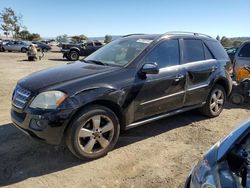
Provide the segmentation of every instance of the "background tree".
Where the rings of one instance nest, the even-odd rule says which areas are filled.
[[[0,11],[0,20],[1,24],[0,29],[4,31],[5,34],[8,38],[8,34],[11,33],[14,38],[18,38],[21,28],[25,28],[24,27],[22,23],[22,15],[17,15],[13,9],[9,8],[5,8],[1,13]]]
[[[226,47],[231,47],[232,45],[232,41],[226,37],[224,35],[221,39],[221,41],[220,41],[223,46]]]
[[[110,35],[105,35],[104,43],[106,43],[106,44],[112,41],[112,36]]]
[[[82,34],[83,35],[79,35],[79,37],[81,41],[85,41],[88,40],[88,37]]]
[[[19,34],[20,39],[24,40],[28,40],[30,33],[28,30],[22,30]]]
[[[72,42],[76,43],[80,43],[88,39],[85,35],[79,35],[75,36],[72,36],[71,38]]]
[[[232,42],[234,43],[232,44],[234,48],[235,46],[237,49],[240,45],[241,47],[241,45],[243,42],[244,41],[236,40]]]
[[[41,40],[41,38],[39,34],[35,33],[31,33],[30,35],[29,33],[27,40],[32,41],[36,41]]]
[[[56,39],[58,42],[63,43],[67,43],[68,41],[68,37],[65,33],[64,35],[57,36]]]
[[[217,35],[216,40],[220,41],[220,37],[221,36]]]

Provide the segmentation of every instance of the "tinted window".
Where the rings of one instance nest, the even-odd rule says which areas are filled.
[[[246,44],[240,51],[239,54],[240,57],[250,57],[250,44]]]
[[[96,47],[97,46],[101,46],[102,44],[99,42],[95,42]]]
[[[132,37],[125,37],[113,41],[96,51],[83,60],[88,61],[92,60],[104,62],[105,64],[123,66],[129,63],[141,53],[152,41],[152,40],[144,38]]]
[[[178,65],[179,63],[179,44],[178,40],[169,40],[163,42],[154,48],[148,55],[145,60],[146,62],[150,62],[151,63],[155,62],[158,64],[159,68],[162,68],[167,67],[173,65]]]
[[[184,63],[199,61],[204,60],[205,58],[203,46],[203,44],[201,40],[189,39],[185,39],[183,40],[184,44],[183,55]]]
[[[223,47],[218,41],[212,40],[206,40],[205,42],[207,46],[208,46],[212,53],[215,57],[216,59],[221,60],[229,59],[228,55]]]
[[[214,59],[214,58],[210,51],[206,46],[205,44],[204,47],[205,55],[206,59]]]
[[[87,43],[88,48],[89,47],[92,47],[93,45],[93,43]]]

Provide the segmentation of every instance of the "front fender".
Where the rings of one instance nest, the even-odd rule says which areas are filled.
[[[73,50],[78,52],[79,54],[80,51],[78,47],[71,47],[70,50],[71,52]]]
[[[121,90],[117,89],[112,86],[108,85],[103,85],[99,86],[95,86],[86,88],[79,91],[74,94],[70,97],[70,100],[73,102],[74,106],[73,108],[77,109],[82,107],[86,105],[95,101],[102,100],[113,102],[121,107],[124,101],[124,96],[125,92]]]

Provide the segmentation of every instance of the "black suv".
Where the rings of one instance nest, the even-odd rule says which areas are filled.
[[[114,147],[121,131],[159,119],[193,109],[199,108],[202,113],[210,117],[218,116],[221,112],[226,98],[231,93],[231,79],[227,71],[231,67],[229,57],[219,42],[205,35],[188,33],[166,33],[162,35],[131,35],[115,40],[92,54],[83,60],[31,74],[27,77],[19,81],[13,93],[11,114],[14,125],[36,139],[53,144],[60,144],[64,139],[72,153],[81,159],[91,159],[103,156]]]
[[[77,44],[62,44],[62,48],[61,51],[63,54],[63,58],[65,57],[66,59],[71,61],[75,61],[79,59],[79,56],[87,56],[91,54],[97,50],[98,49],[102,47],[104,45],[101,42],[97,41],[88,41],[88,42]]]

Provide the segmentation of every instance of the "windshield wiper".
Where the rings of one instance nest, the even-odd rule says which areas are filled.
[[[97,64],[100,65],[109,65],[106,63],[101,62],[103,61],[94,60],[83,60],[84,62]]]

